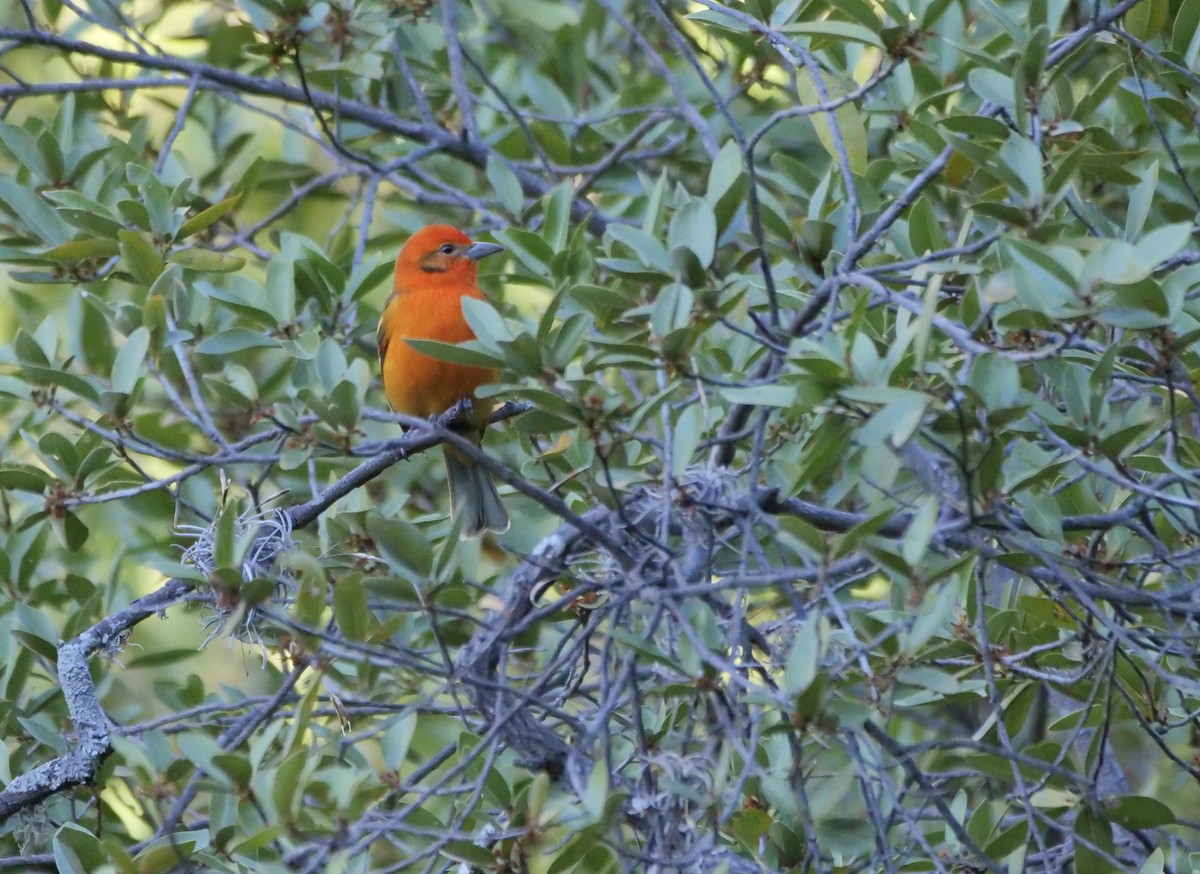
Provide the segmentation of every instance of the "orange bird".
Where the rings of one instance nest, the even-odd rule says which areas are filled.
[[[404,339],[430,339],[453,344],[476,339],[462,312],[463,297],[484,298],[477,284],[477,261],[504,248],[493,243],[474,243],[464,232],[447,225],[430,225],[414,233],[403,246],[396,261],[393,290],[383,310],[378,330],[378,345],[385,392],[393,411],[427,418],[444,412],[465,397],[474,400],[477,387],[497,381],[497,370],[442,361],[417,352]],[[444,452],[453,515],[463,519],[463,537],[476,537],[488,529],[500,533],[509,528],[508,516],[487,470],[446,445]],[[481,441],[485,421],[493,408],[490,402],[472,404],[470,436]]]

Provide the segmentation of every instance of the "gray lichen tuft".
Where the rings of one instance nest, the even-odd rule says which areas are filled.
[[[216,614],[206,624],[215,627],[206,644],[225,627],[232,637],[259,643],[260,636],[256,628],[259,613],[255,606],[268,595],[278,599],[286,599],[291,589],[291,578],[276,568],[276,558],[293,545],[292,535],[293,523],[291,515],[284,510],[240,514],[231,520],[224,515],[231,511],[227,509],[207,526],[180,525],[177,529],[181,535],[194,540],[183,552],[183,562],[197,569],[208,580],[214,597],[211,605]],[[263,580],[271,582],[266,593],[256,588]],[[230,567],[238,569],[236,574],[228,573]]]

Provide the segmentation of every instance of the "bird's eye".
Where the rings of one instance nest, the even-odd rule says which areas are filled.
[[[454,253],[455,249],[454,244],[446,243],[440,247],[439,251],[446,255],[450,255]]]

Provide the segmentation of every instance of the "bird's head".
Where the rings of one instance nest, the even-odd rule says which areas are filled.
[[[474,281],[477,271],[477,262],[482,258],[503,250],[502,246],[491,243],[474,243],[462,230],[446,225],[429,225],[414,233],[402,247],[396,262],[396,290],[411,281],[422,283],[437,282],[442,279],[457,281],[465,280]]]

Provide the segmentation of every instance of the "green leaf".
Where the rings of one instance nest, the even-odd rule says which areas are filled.
[[[377,258],[368,257],[354,269],[346,281],[346,286],[343,292],[343,300],[348,305],[360,299],[374,290],[379,284],[392,277],[395,268],[393,261],[387,260],[380,263],[375,263]]]
[[[773,384],[738,387],[723,387],[719,390],[721,395],[730,403],[754,406],[767,406],[785,408],[795,405],[797,395],[795,387]]]
[[[1028,821],[1021,819],[1009,828],[1003,830],[984,847],[987,857],[995,859],[1003,859],[1018,850],[1025,847],[1028,839],[1029,827]]]
[[[307,751],[301,748],[290,755],[276,767],[271,792],[271,796],[275,809],[285,814],[289,817],[302,806],[304,792],[308,779],[305,773],[306,767]],[[306,696],[301,705],[305,712],[304,718],[297,721],[297,728],[302,728],[309,720],[308,712],[312,706],[311,693]],[[313,690],[320,688],[314,684]]]
[[[236,193],[205,209],[183,223],[176,234],[175,239],[183,239],[194,234],[202,232],[228,214],[238,205],[242,197],[242,193]]]
[[[1200,0],[1184,0],[1179,6],[1177,16],[1171,30],[1171,46],[1173,51],[1182,57],[1182,62],[1185,67],[1195,69],[1197,58],[1200,53]]]
[[[111,377],[113,390],[127,394],[132,393],[147,357],[150,340],[150,333],[146,327],[139,327],[129,336],[117,355],[113,367]]]
[[[51,431],[41,435],[37,442],[37,450],[44,463],[59,475],[63,479],[73,479],[78,466],[79,458],[74,446],[64,435]]]
[[[819,611],[811,610],[802,620],[796,630],[784,669],[783,680],[784,691],[791,697],[798,696],[808,689],[816,678],[821,665],[822,651],[822,631]]]
[[[1142,236],[1133,247],[1133,258],[1141,268],[1148,272],[1183,250],[1193,238],[1193,226],[1191,222],[1180,222],[1159,227]]]
[[[500,203],[509,214],[516,216],[522,212],[524,204],[524,193],[519,179],[506,163],[493,153],[489,153],[486,166],[486,175]]]
[[[462,297],[461,302],[464,317],[478,340],[489,348],[498,348],[499,343],[513,341],[513,336],[500,313],[487,301],[471,297]]]
[[[17,330],[12,342],[12,348],[16,355],[17,361],[30,364],[48,366],[50,362],[47,351],[44,347],[40,337],[36,337],[23,330]],[[44,344],[53,351],[54,341]]]
[[[232,328],[207,337],[196,345],[196,352],[208,355],[227,355],[233,353],[255,348],[274,348],[279,346],[278,340],[263,333],[246,328]]]
[[[564,321],[556,333],[550,355],[551,360],[554,366],[562,368],[572,361],[580,351],[588,334],[594,326],[594,321],[588,313],[575,313]]]
[[[1154,39],[1163,29],[1167,22],[1170,9],[1170,0],[1142,0],[1125,13],[1124,20],[1125,28],[1132,36],[1144,42]]]
[[[231,506],[225,505],[221,510],[215,522],[213,541],[213,566],[219,569],[230,569],[236,562],[240,562],[240,557],[236,555],[237,541],[236,527],[237,523],[237,513]],[[236,589],[240,584],[240,579],[233,584],[232,588]]]
[[[46,190],[42,196],[49,201],[60,204],[57,214],[71,225],[103,238],[116,239],[118,233],[122,228],[121,223],[115,219],[110,211],[101,204],[70,189]]]
[[[974,359],[968,381],[973,390],[978,394],[988,410],[993,411],[1009,408],[1017,402],[1020,385],[1020,372],[1016,363],[1006,356],[993,353],[984,353]]]
[[[665,337],[673,331],[685,326],[690,322],[695,296],[690,287],[677,283],[672,283],[662,288],[657,294],[651,313],[650,323],[653,334],[659,338]]]
[[[716,10],[701,10],[685,15],[689,20],[698,21],[737,33],[749,33],[749,26],[738,19]]]
[[[1165,855],[1163,849],[1160,847],[1154,850],[1140,869],[1139,874],[1164,874],[1165,870]],[[1191,868],[1195,871],[1194,861]]]
[[[75,513],[67,513],[61,520],[52,518],[55,530],[60,540],[69,552],[76,553],[84,546],[89,536],[89,531]]]
[[[367,519],[367,531],[382,556],[395,566],[410,569],[421,575],[426,575],[430,572],[433,562],[433,552],[427,535],[411,523],[399,518],[387,518],[373,513]]]
[[[50,477],[44,472],[30,466],[6,466],[0,468],[0,490],[20,490],[39,494],[43,492],[50,481]]]
[[[923,393],[900,389],[885,388],[878,390],[859,387],[848,387],[839,393],[847,399],[875,403],[866,399],[870,397],[884,397],[888,398],[882,407],[873,414],[863,426],[859,428],[856,440],[865,446],[874,446],[885,441],[896,448],[907,442],[920,426],[932,399]]]
[[[684,409],[675,423],[672,434],[671,476],[678,477],[689,467],[703,432],[703,411],[699,404],[692,404]]]
[[[0,122],[0,142],[20,164],[29,169],[44,182],[54,182],[54,177],[34,139],[24,128],[8,123]]]
[[[142,325],[149,333],[149,340],[148,353],[150,360],[157,362],[163,347],[163,343],[168,333],[168,322],[165,297],[152,291],[147,296],[142,308]]]
[[[539,388],[519,388],[511,391],[512,397],[531,401],[541,410],[547,413],[569,419],[575,419],[576,411],[567,400],[555,393]]]
[[[1134,242],[1141,234],[1156,194],[1159,171],[1159,161],[1152,161],[1141,174],[1141,180],[1134,188],[1130,195],[1126,216],[1124,235],[1125,241]]]
[[[967,82],[972,91],[981,98],[1011,111],[1014,107],[1014,84],[1011,78],[995,70],[982,67],[974,67],[967,73]]]
[[[66,263],[95,258],[107,258],[119,254],[119,246],[115,240],[100,238],[86,238],[70,241],[50,248],[43,252],[40,257],[46,260],[56,263]]]
[[[273,259],[268,266],[264,288],[266,295],[263,304],[265,310],[271,315],[275,326],[289,325],[295,321],[295,304],[296,300],[295,271],[292,259],[286,257]],[[345,278],[341,270],[329,263],[330,273],[336,273],[335,280],[338,285],[344,284]]]
[[[1121,285],[1139,282],[1147,277],[1151,271],[1137,262],[1133,245],[1122,240],[1112,240],[1106,239],[1096,241],[1085,262],[1082,282],[1086,285],[1099,282]]]
[[[118,234],[119,247],[123,266],[138,283],[145,285],[151,285],[165,269],[165,263],[159,251],[148,234],[138,231],[123,229]]]
[[[71,235],[69,229],[50,206],[34,191],[19,184],[9,178],[0,178],[0,203],[15,218],[33,231],[43,242],[55,245],[67,241]]]
[[[41,156],[45,162],[48,173],[48,179],[55,181],[62,180],[65,175],[65,170],[62,153],[54,136],[49,130],[44,130],[38,136],[35,142]]]
[[[154,174],[151,170],[138,164],[131,163],[126,166],[127,179],[137,187],[141,204],[145,208],[149,222],[149,230],[161,240],[171,240],[178,228],[177,216],[171,201],[171,193]]]
[[[737,179],[745,173],[745,164],[741,149],[736,140],[731,137],[723,146],[710,167],[705,198],[714,208],[721,199],[734,185]]]
[[[1166,295],[1162,286],[1152,279],[1145,279],[1139,282],[1121,285],[1104,293],[1099,297],[1096,318],[1102,323],[1116,327],[1135,329],[1146,329],[1168,325],[1173,321],[1181,302],[1173,303]]]
[[[648,232],[628,226],[614,223],[607,228],[606,234],[617,240],[632,250],[643,266],[666,273],[672,272],[667,250],[660,241]]]
[[[560,251],[565,247],[568,237],[571,209],[574,199],[574,190],[569,181],[563,181],[544,197],[545,209],[545,220],[542,232],[542,237],[552,253]]]
[[[1022,492],[1016,496],[1016,501],[1023,511],[1023,519],[1036,533],[1054,542],[1061,542],[1063,534],[1062,523],[1062,514],[1054,497],[1050,495],[1041,495]]]
[[[1020,180],[1024,190],[1019,193],[1024,196],[1018,199],[1018,204],[1024,208],[1032,210],[1040,205],[1044,196],[1043,160],[1041,150],[1029,140],[1014,133],[1000,149],[999,156],[1012,170]]]
[[[623,311],[634,303],[633,299],[626,293],[608,286],[587,285],[572,285],[568,290],[569,296],[578,303],[589,310],[598,314],[610,311]]]
[[[358,424],[361,413],[357,386],[349,378],[339,382],[329,394],[324,416],[327,421],[337,427],[351,432]]]
[[[53,664],[57,659],[57,649],[51,642],[36,634],[18,629],[10,632],[12,638],[28,651],[37,655]]]
[[[198,658],[200,652],[194,647],[183,647],[179,648],[159,650],[136,656],[125,661],[126,669],[136,669],[155,668],[173,665],[186,661],[190,661]]]
[[[432,358],[439,360],[476,367],[499,368],[505,363],[503,358],[485,350],[475,341],[470,341],[466,344],[458,345],[433,340],[410,338],[405,338],[404,342],[415,350]]]
[[[206,272],[231,272],[239,270],[244,266],[245,261],[243,257],[199,249],[184,249],[170,252],[166,260],[170,263],[177,264],[189,269]]]
[[[101,842],[83,827],[71,822],[67,822],[59,828],[53,839],[53,854],[57,870],[62,874],[87,874],[108,867],[109,859]]]
[[[959,586],[952,580],[941,585],[933,597],[926,596],[926,602],[932,601],[923,612],[918,615],[903,637],[900,649],[902,655],[913,656],[920,652],[932,638],[940,633],[948,633],[960,608]]]
[[[707,268],[712,262],[716,252],[717,232],[717,224],[713,208],[705,199],[691,197],[685,205],[672,216],[668,234],[668,245],[670,249],[681,247],[687,248],[692,252],[703,267]]]
[[[1043,24],[1039,24],[1030,35],[1022,53],[1021,62],[1025,82],[1030,85],[1034,85],[1039,82],[1043,74],[1043,68],[1045,64],[1050,37],[1049,29]]]
[[[440,853],[451,860],[469,866],[486,870],[494,868],[494,861],[491,851],[470,841],[464,840],[450,840],[441,845]]]
[[[843,104],[833,111],[832,115],[842,139],[851,173],[860,175],[866,172],[868,160],[868,146],[865,122],[855,104],[850,102]],[[840,158],[829,113],[824,112],[809,116],[819,140],[829,155],[836,161]],[[823,102],[810,74],[806,69],[799,72],[796,79],[798,93],[805,104],[818,104]],[[829,79],[825,79],[826,91],[830,100],[841,97],[844,92],[834,86]]]
[[[178,735],[175,741],[180,753],[194,766],[212,775],[214,771],[211,764],[214,757],[219,755],[223,752],[215,739],[197,730],[192,730]]]
[[[1006,238],[1000,242],[1000,250],[1013,264],[1018,298],[1024,305],[1035,311],[1053,318],[1069,317],[1081,313],[1081,302],[1075,293],[1076,278],[1071,268],[1037,245],[1021,240]]]
[[[587,819],[592,823],[598,823],[603,821],[610,796],[610,779],[609,766],[601,757],[593,765],[582,800]]]
[[[542,347],[529,332],[521,332],[508,341],[500,344],[505,354],[506,365],[522,376],[534,376],[539,374],[543,371]]]
[[[554,257],[555,251],[539,234],[517,228],[509,228],[494,233],[495,239],[523,265],[536,276],[546,279],[550,277],[550,264]]]
[[[972,137],[1001,141],[1006,139],[1010,135],[1010,130],[1004,123],[997,119],[984,116],[968,115],[954,115],[936,122],[937,126],[957,134],[962,134]]]
[[[913,253],[919,257],[927,252],[933,252],[945,248],[946,242],[945,232],[938,221],[930,197],[922,196],[913,206],[908,215],[908,234]]]
[[[29,385],[25,381],[13,376],[9,376],[0,374],[0,395],[5,395],[27,401],[31,399],[31,394]]]
[[[1114,851],[1111,826],[1107,820],[1092,811],[1089,805],[1080,805],[1073,830],[1082,840],[1075,842],[1075,870],[1092,874],[1109,874],[1118,870],[1106,861],[1106,857],[1112,858]],[[1096,847],[1100,852],[1091,848]]]
[[[939,502],[936,496],[928,495],[921,499],[919,508],[912,518],[901,542],[901,554],[906,563],[915,568],[925,555],[934,532],[938,518]]]
[[[32,382],[42,385],[54,385],[69,390],[81,398],[98,404],[100,398],[100,391],[93,382],[86,378],[57,368],[24,364],[21,369]]]
[[[863,26],[849,22],[830,20],[797,22],[780,26],[778,30],[783,33],[817,37],[829,37],[873,46],[881,49],[885,47],[879,35]]]
[[[1094,117],[1102,103],[1108,99],[1120,83],[1127,75],[1127,69],[1122,65],[1115,65],[1079,99],[1071,118],[1085,124],[1095,123]]]
[[[380,740],[384,764],[388,770],[398,773],[404,765],[417,727],[418,720],[416,711],[408,711],[394,720],[383,733]]]
[[[366,591],[360,574],[349,574],[336,582],[333,592],[333,612],[341,634],[349,640],[360,641],[366,638],[370,616]]]
[[[1129,795],[1105,803],[1105,814],[1110,821],[1127,829],[1136,830],[1152,829],[1175,824],[1177,820],[1171,808],[1160,800],[1152,797]]]

